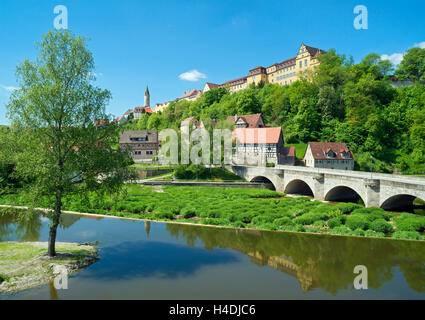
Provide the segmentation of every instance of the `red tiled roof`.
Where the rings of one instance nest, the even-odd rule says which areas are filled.
[[[219,87],[219,85],[217,84],[207,82],[206,84],[210,89]]]
[[[327,53],[326,52],[320,49],[312,47],[305,45],[306,50],[310,53],[310,55],[314,57],[315,56],[317,56],[323,53]]]
[[[279,127],[275,127],[273,128],[236,128],[233,132],[233,138],[237,139],[240,143],[245,144],[275,144],[279,143],[279,140],[282,134],[282,129]]]
[[[194,90],[190,90],[184,93],[180,98],[181,99],[187,98],[195,96],[199,94],[199,91],[196,89],[192,89]]]
[[[134,110],[130,109],[128,110],[127,110],[125,114],[124,115],[124,116],[127,115],[131,114],[133,111]]]
[[[345,142],[310,142],[309,144],[312,154],[313,158],[321,160],[326,159],[354,159],[354,155],[353,154],[348,148]],[[335,153],[336,157],[334,158],[329,158],[326,154],[331,150]],[[341,153],[345,151],[350,154],[350,158],[343,158]]]
[[[295,157],[295,147],[284,147],[282,151],[282,156],[287,157]]]
[[[225,86],[232,83],[239,82],[243,82],[243,83],[247,81],[247,77],[246,76],[244,77],[239,78],[232,80],[228,81],[220,85],[220,87]]]
[[[244,122],[248,124],[248,128],[255,128],[257,125],[262,115],[261,113],[257,114],[249,115],[233,116],[229,116],[227,119],[227,121],[231,121],[231,122],[235,123],[241,118]]]

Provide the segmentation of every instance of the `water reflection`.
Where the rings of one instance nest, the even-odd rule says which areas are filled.
[[[113,280],[127,279],[135,277],[140,278],[168,278],[168,279],[193,275],[196,272],[203,267],[208,266],[233,263],[238,261],[237,257],[231,253],[221,250],[217,250],[211,254],[200,248],[192,248],[182,245],[159,242],[136,241],[134,242],[125,242],[115,246],[109,247],[103,251],[102,258],[102,264],[94,264],[91,268],[91,272],[84,275],[84,277],[100,279]]]
[[[15,241],[37,241],[40,237],[40,232],[48,218],[39,212],[35,211],[27,211],[8,209],[0,209],[0,241],[9,241],[13,239]],[[77,222],[82,217],[74,215],[62,215],[60,221],[60,228],[67,229]]]
[[[204,228],[169,224],[166,228],[169,233],[176,238],[181,238],[185,240],[188,246],[193,246],[198,238],[209,251],[215,248],[229,248],[246,254],[252,262],[260,266],[268,266],[297,278],[303,291],[307,292],[315,288],[320,288],[335,295],[342,289],[352,288],[353,280],[353,270],[356,265],[364,265],[368,268],[369,288],[379,289],[387,282],[392,280],[398,268],[402,273],[409,287],[419,293],[425,293],[425,244],[421,242],[407,241],[391,241],[380,239],[373,239],[346,237],[335,237],[314,235],[251,231],[239,231],[227,229]]]

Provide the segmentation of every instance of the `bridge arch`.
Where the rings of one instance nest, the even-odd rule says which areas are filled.
[[[391,211],[392,210],[396,211],[401,209],[408,208],[413,208],[415,199],[420,198],[418,199],[425,200],[425,199],[422,198],[417,196],[418,195],[408,194],[396,194],[398,195],[394,195],[390,196],[381,202],[381,207],[382,209]]]
[[[309,185],[309,183],[303,180],[299,179],[294,179],[287,183],[286,187],[285,185],[284,193],[289,194],[293,194],[309,196],[314,196],[313,188]]]
[[[329,190],[328,191],[325,195],[325,201],[346,202],[353,202],[357,203],[360,199],[363,203],[366,203],[364,198],[362,197],[361,192],[356,191],[355,189],[347,186],[339,185],[335,186]]]
[[[267,188],[275,191],[277,190],[276,187],[275,183],[268,178],[264,176],[257,176],[253,178],[249,181],[251,182],[264,183],[268,185]]]

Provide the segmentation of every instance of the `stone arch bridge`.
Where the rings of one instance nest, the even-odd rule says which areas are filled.
[[[279,192],[290,194],[306,195],[313,196],[316,200],[339,201],[351,201],[360,198],[364,203],[366,207],[379,207],[388,210],[412,206],[415,199],[418,198],[425,200],[425,178],[388,174],[372,173],[353,171],[348,171],[279,165],[273,168],[261,167],[237,166],[230,166],[229,169],[241,177],[251,182],[258,182],[269,183],[272,188]]]

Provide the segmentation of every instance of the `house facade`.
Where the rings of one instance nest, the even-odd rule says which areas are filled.
[[[352,152],[347,147],[346,143],[340,142],[309,142],[304,159],[305,166],[310,167],[319,168],[323,168],[341,170],[354,170],[354,156]]]
[[[268,163],[281,164],[285,163],[286,164],[295,163],[295,150],[293,147],[287,148],[284,147],[284,139],[281,127],[277,127],[273,128],[236,128],[233,132],[233,137],[236,142],[235,156],[239,159],[246,159],[246,163],[252,159],[257,159],[261,162]]]
[[[131,150],[131,156],[135,162],[147,162],[152,161],[153,157],[158,154],[159,147],[158,134],[157,130],[143,130],[141,131],[125,131],[121,134],[120,139],[120,147],[123,151],[127,150]]]

